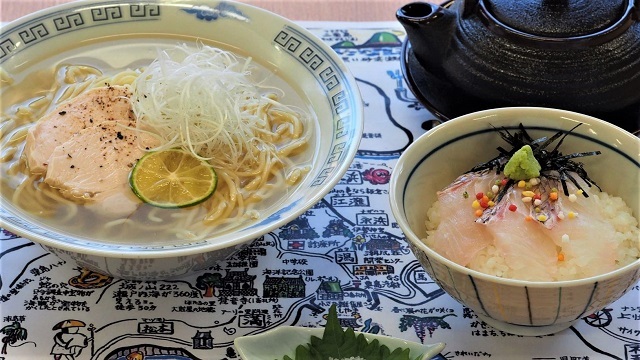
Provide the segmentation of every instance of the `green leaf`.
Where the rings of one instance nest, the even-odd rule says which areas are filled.
[[[296,348],[295,359],[298,360],[307,360],[311,359],[310,350],[309,352],[308,348],[302,345],[300,345]]]
[[[397,348],[392,351],[387,346],[382,344],[376,339],[370,342],[367,341],[365,335],[361,334],[356,335],[352,328],[342,329],[337,314],[337,308],[335,304],[330,307],[322,338],[311,336],[309,344],[303,345],[299,345],[296,349],[295,360],[326,360],[330,358],[341,359],[353,357],[359,357],[368,360],[410,360],[410,349]],[[283,360],[292,360],[287,356]],[[419,355],[415,360],[417,360],[423,355]]]

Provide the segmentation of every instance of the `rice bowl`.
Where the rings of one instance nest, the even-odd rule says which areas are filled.
[[[490,325],[506,332],[527,335],[539,335],[552,333],[565,329],[579,319],[610,304],[635,285],[640,277],[640,259],[612,271],[576,280],[538,281],[508,279],[486,274],[455,263],[427,246],[423,241],[427,236],[426,220],[429,208],[436,200],[436,193],[458,176],[477,164],[484,161],[500,143],[492,126],[514,129],[521,123],[536,136],[553,134],[561,129],[570,129],[578,123],[585,123],[564,140],[565,152],[570,153],[591,149],[596,145],[606,150],[602,155],[583,159],[590,176],[602,189],[625,200],[637,222],[640,205],[637,185],[640,175],[640,162],[638,158],[639,140],[631,134],[610,124],[588,116],[560,110],[539,108],[503,108],[474,113],[455,119],[433,129],[412,144],[401,157],[392,175],[390,195],[392,210],[414,253],[431,278],[452,297],[472,310]],[[616,168],[618,176],[609,176],[607,169]],[[467,149],[488,149],[470,153]]]

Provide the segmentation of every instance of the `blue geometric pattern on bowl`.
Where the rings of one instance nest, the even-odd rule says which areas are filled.
[[[11,28],[4,28],[0,36],[0,63],[28,47],[63,34],[108,24],[155,20],[159,19],[161,12],[161,5],[155,4],[139,4],[107,4],[103,6],[86,9],[78,7],[77,11],[62,12],[58,14],[50,14],[16,26]]]
[[[331,100],[330,104],[333,116],[334,130],[334,138],[332,139],[331,154],[327,160],[324,168],[320,172],[311,186],[317,186],[323,184],[327,177],[339,166],[347,152],[347,142],[349,135],[354,129],[350,128],[347,120],[352,114],[356,101],[354,92],[347,92],[343,85],[347,82],[344,73],[340,71],[340,67],[326,51],[317,45],[303,33],[290,26],[284,26],[274,39],[275,44],[279,45],[284,52],[289,54],[306,67],[309,71],[322,85],[323,90]]]

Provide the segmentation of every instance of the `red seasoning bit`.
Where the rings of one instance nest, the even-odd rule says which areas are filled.
[[[477,200],[481,200],[484,196],[484,193],[482,192],[478,192],[475,196]]]
[[[517,206],[515,204],[511,204],[508,208],[511,212],[515,212],[517,210]]]

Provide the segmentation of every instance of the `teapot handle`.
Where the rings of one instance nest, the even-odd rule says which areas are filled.
[[[477,11],[479,0],[464,0],[461,5],[461,10],[460,14],[461,14],[463,18],[467,18],[472,15]]]

